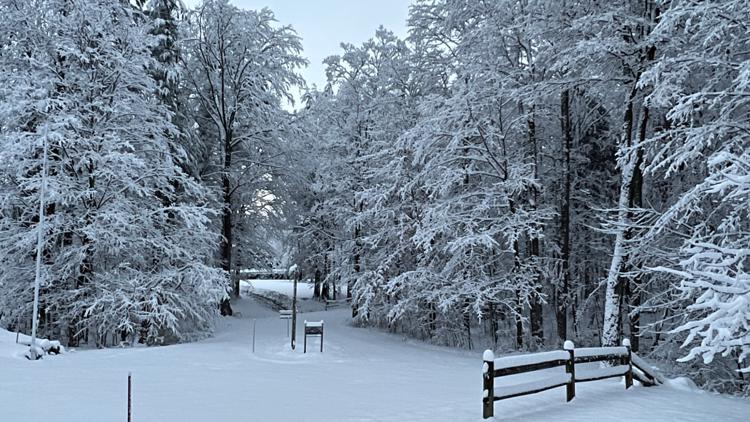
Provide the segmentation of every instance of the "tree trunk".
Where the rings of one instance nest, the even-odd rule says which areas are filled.
[[[428,311],[428,320],[427,324],[428,338],[432,338],[437,328],[437,308],[434,302],[429,302],[428,307],[427,305]]]
[[[523,318],[522,320],[523,310],[523,305],[521,299],[521,293],[517,289],[516,294],[516,312],[515,317],[516,339],[516,346],[518,350],[523,348],[524,341]]]
[[[468,300],[466,300],[464,305],[463,320],[464,327],[466,331],[467,339],[467,346],[469,350],[473,350],[473,345],[471,329],[471,314],[470,305]]]
[[[645,140],[649,114],[649,109],[644,105],[639,130],[639,143],[634,154],[630,153],[624,160],[622,172],[622,182],[618,204],[618,219],[614,253],[607,280],[602,340],[603,346],[616,346],[619,341],[622,311],[620,307],[622,302],[622,296],[630,290],[627,285],[628,281],[622,274],[622,269],[629,267],[629,258],[625,246],[634,234],[630,225],[632,217],[630,208],[637,202],[641,202],[643,178],[642,168],[643,152],[641,146]],[[641,75],[639,70],[635,76],[626,107],[623,135],[619,146],[621,151],[631,150],[633,146],[634,108],[634,103],[638,90],[638,85]],[[650,24],[657,24],[660,18],[660,10],[653,2],[647,1],[643,18],[648,19]],[[656,54],[655,46],[649,46],[645,52],[640,65],[653,61]],[[647,37],[654,25],[647,25],[647,31],[641,36]],[[627,41],[634,41],[631,37]]]
[[[222,214],[222,232],[221,255],[221,268],[231,276],[232,262],[232,248],[233,238],[232,227],[231,180],[229,174],[232,156],[231,145],[231,132],[226,132],[224,144],[224,161],[222,179],[223,207]],[[223,316],[232,315],[233,313],[229,299],[227,298],[221,303],[221,313]],[[231,281],[232,285],[232,293],[235,297],[239,297],[239,281],[236,277],[232,277]]]
[[[602,332],[602,346],[617,346],[620,338],[620,299],[622,288],[621,270],[625,258],[626,228],[630,222],[628,206],[630,202],[630,188],[637,163],[637,157],[630,154],[623,159],[621,171],[621,183],[618,204],[618,218],[616,228],[616,236],[612,259],[606,283],[604,314]],[[638,89],[634,80],[626,105],[620,149],[624,150],[632,145],[632,139],[634,102]]]
[[[361,243],[360,239],[361,233],[361,226],[357,224],[354,231],[355,249],[353,259],[353,270],[358,281],[359,279],[362,268],[361,267]],[[347,298],[351,299],[354,285],[350,276],[347,285]],[[352,318],[355,318],[358,314],[358,308],[353,299],[351,302],[352,314]],[[362,213],[364,204],[360,201],[357,207],[360,213]]]
[[[535,290],[530,299],[530,325],[533,342],[531,344],[535,347],[542,346],[544,342],[543,323],[543,309],[541,296],[542,292],[542,286],[541,273],[538,269],[539,262],[536,262],[537,270],[534,277],[535,283]],[[533,167],[533,177],[538,180],[538,161],[536,131],[535,119],[534,115],[535,109],[532,105],[529,113],[527,123],[529,147],[531,155]],[[529,242],[528,247],[528,254],[536,259],[540,258],[540,241],[538,237],[532,237]],[[529,198],[529,211],[532,212],[536,210],[538,203],[539,191],[532,186]]]
[[[496,308],[494,303],[490,303],[488,312],[489,326],[493,342],[493,348],[497,350],[498,344],[498,324]]]
[[[524,307],[520,289],[516,290],[515,316],[516,336],[516,347],[520,350],[523,346],[524,341],[523,318]],[[518,272],[520,265],[520,245],[518,239],[516,239],[513,244],[514,254],[514,272]],[[509,207],[512,213],[515,213],[515,209],[513,201],[510,201]]]
[[[561,92],[561,119],[564,161],[563,166],[563,183],[562,202],[560,206],[560,244],[562,267],[562,279],[556,289],[555,306],[558,338],[563,342],[568,338],[567,327],[568,322],[567,313],[569,298],[570,274],[570,252],[571,248],[570,241],[571,185],[571,165],[572,131],[570,107],[570,91],[566,89]]]
[[[641,287],[642,276],[632,262],[629,256],[625,259],[630,271],[635,273],[636,275],[633,279],[624,281],[627,283],[624,287],[628,306],[626,313],[628,315],[633,312],[632,316],[628,316],[631,348],[635,352],[639,351],[639,332],[640,316],[637,308],[641,306]],[[638,148],[637,152],[636,165],[634,171],[629,193],[629,205],[631,209],[638,209],[643,207],[643,189],[644,177],[642,169],[643,157],[643,152],[642,148]],[[640,123],[638,139],[641,146],[646,139],[648,122],[650,117],[650,111],[649,107],[644,106]],[[629,242],[634,236],[633,229],[629,229],[626,234],[626,238]],[[649,52],[649,58],[653,59],[653,53]]]
[[[320,299],[321,297],[321,273],[320,269],[316,267],[314,273],[314,288],[313,295],[314,299]]]

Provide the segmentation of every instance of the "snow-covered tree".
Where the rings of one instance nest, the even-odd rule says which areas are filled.
[[[716,355],[734,358],[744,372],[750,371],[750,246],[750,81],[750,35],[747,24],[750,20],[750,2],[743,0],[697,2],[673,1],[653,31],[652,42],[660,44],[666,56],[644,74],[642,85],[652,87],[654,92],[647,98],[650,105],[668,108],[666,129],[651,138],[656,151],[649,165],[649,170],[668,179],[677,190],[677,199],[662,212],[648,235],[656,237],[671,236],[673,231],[680,232],[682,241],[673,263],[659,266],[658,270],[677,279],[678,297],[685,306],[682,324],[674,330],[688,333],[683,345],[691,348],[685,360],[697,357],[710,364]],[[700,179],[686,185],[685,173],[696,174]]]
[[[0,60],[0,138],[3,144],[0,195],[2,243],[0,250],[3,321],[10,324],[29,319],[40,186],[45,183],[47,193],[44,208],[48,220],[45,230],[42,308],[52,326],[44,327],[50,335],[62,335],[70,343],[90,340],[102,345],[113,334],[151,343],[185,340],[209,331],[220,300],[225,296],[226,273],[209,265],[216,237],[209,231],[208,193],[178,167],[167,137],[176,132],[169,108],[155,97],[156,85],[146,70],[152,66],[149,29],[143,16],[126,3],[105,1],[42,0],[29,2],[11,1],[2,38]],[[49,149],[49,175],[43,182],[41,153],[45,143]],[[174,190],[175,180],[192,201]],[[170,199],[167,207],[159,198]]]
[[[256,205],[263,211],[269,204],[269,185],[276,180],[275,175],[285,168],[284,155],[281,139],[289,119],[288,113],[282,109],[283,101],[291,99],[291,89],[303,82],[295,70],[306,63],[300,56],[301,46],[299,38],[289,26],[277,26],[271,10],[251,11],[238,9],[225,0],[206,0],[189,16],[185,29],[183,51],[185,74],[194,101],[193,116],[199,127],[198,131],[203,148],[203,178],[215,186],[219,197],[221,244],[219,255],[222,269],[228,272],[237,270],[234,247],[239,241],[260,238],[251,236],[259,217]],[[245,247],[244,256],[261,256],[264,251],[263,245],[257,243]],[[239,295],[239,280],[233,276],[232,289],[234,295]],[[222,313],[232,314],[228,301],[222,305]],[[234,235],[239,231],[244,233],[243,240]]]

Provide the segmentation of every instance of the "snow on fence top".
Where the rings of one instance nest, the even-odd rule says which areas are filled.
[[[582,382],[607,378],[626,375],[630,369],[630,365],[616,365],[618,366],[604,367],[586,368],[576,369],[575,378],[576,382]]]
[[[240,270],[241,275],[242,274],[279,274],[279,275],[283,274],[287,274],[287,270],[281,269],[244,269]]]
[[[575,349],[575,357],[585,357],[606,355],[615,356],[620,356],[620,357],[628,355],[628,347],[589,347],[587,348],[579,348]]]
[[[665,379],[657,372],[645,361],[636,354],[634,352],[631,356],[631,361],[634,367],[638,369],[646,378],[644,379],[638,379],[644,384],[648,382],[652,385],[661,384],[665,384]]]
[[[565,360],[570,358],[568,351],[550,351],[548,352],[544,352],[532,354],[518,355],[503,357],[495,359],[494,362],[496,370],[525,365],[529,365],[559,360]]]

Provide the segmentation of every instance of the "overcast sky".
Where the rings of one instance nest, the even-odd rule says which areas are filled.
[[[320,89],[326,82],[322,61],[326,57],[340,52],[340,42],[347,42],[357,45],[372,37],[380,24],[400,36],[406,36],[406,21],[410,0],[230,0],[236,6],[246,9],[260,9],[268,6],[275,14],[279,23],[292,25],[303,40],[304,54],[310,62],[309,67],[302,72],[309,85],[316,83]],[[200,3],[200,0],[184,0],[189,7],[193,7]]]

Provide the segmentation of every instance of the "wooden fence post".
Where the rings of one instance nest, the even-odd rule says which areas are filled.
[[[569,352],[569,357],[566,363],[565,368],[566,373],[570,374],[570,380],[566,386],[566,399],[569,403],[575,396],[575,358],[574,351],[575,347],[573,342],[567,339],[564,343],[563,349]]]
[[[494,416],[494,353],[490,350],[486,350],[483,355],[483,402],[483,418],[486,419]]]
[[[625,381],[626,389],[629,389],[633,384],[632,361],[632,353],[630,339],[626,338],[622,340],[622,345],[627,348],[627,355],[625,364],[627,364],[629,368],[625,376]]]

